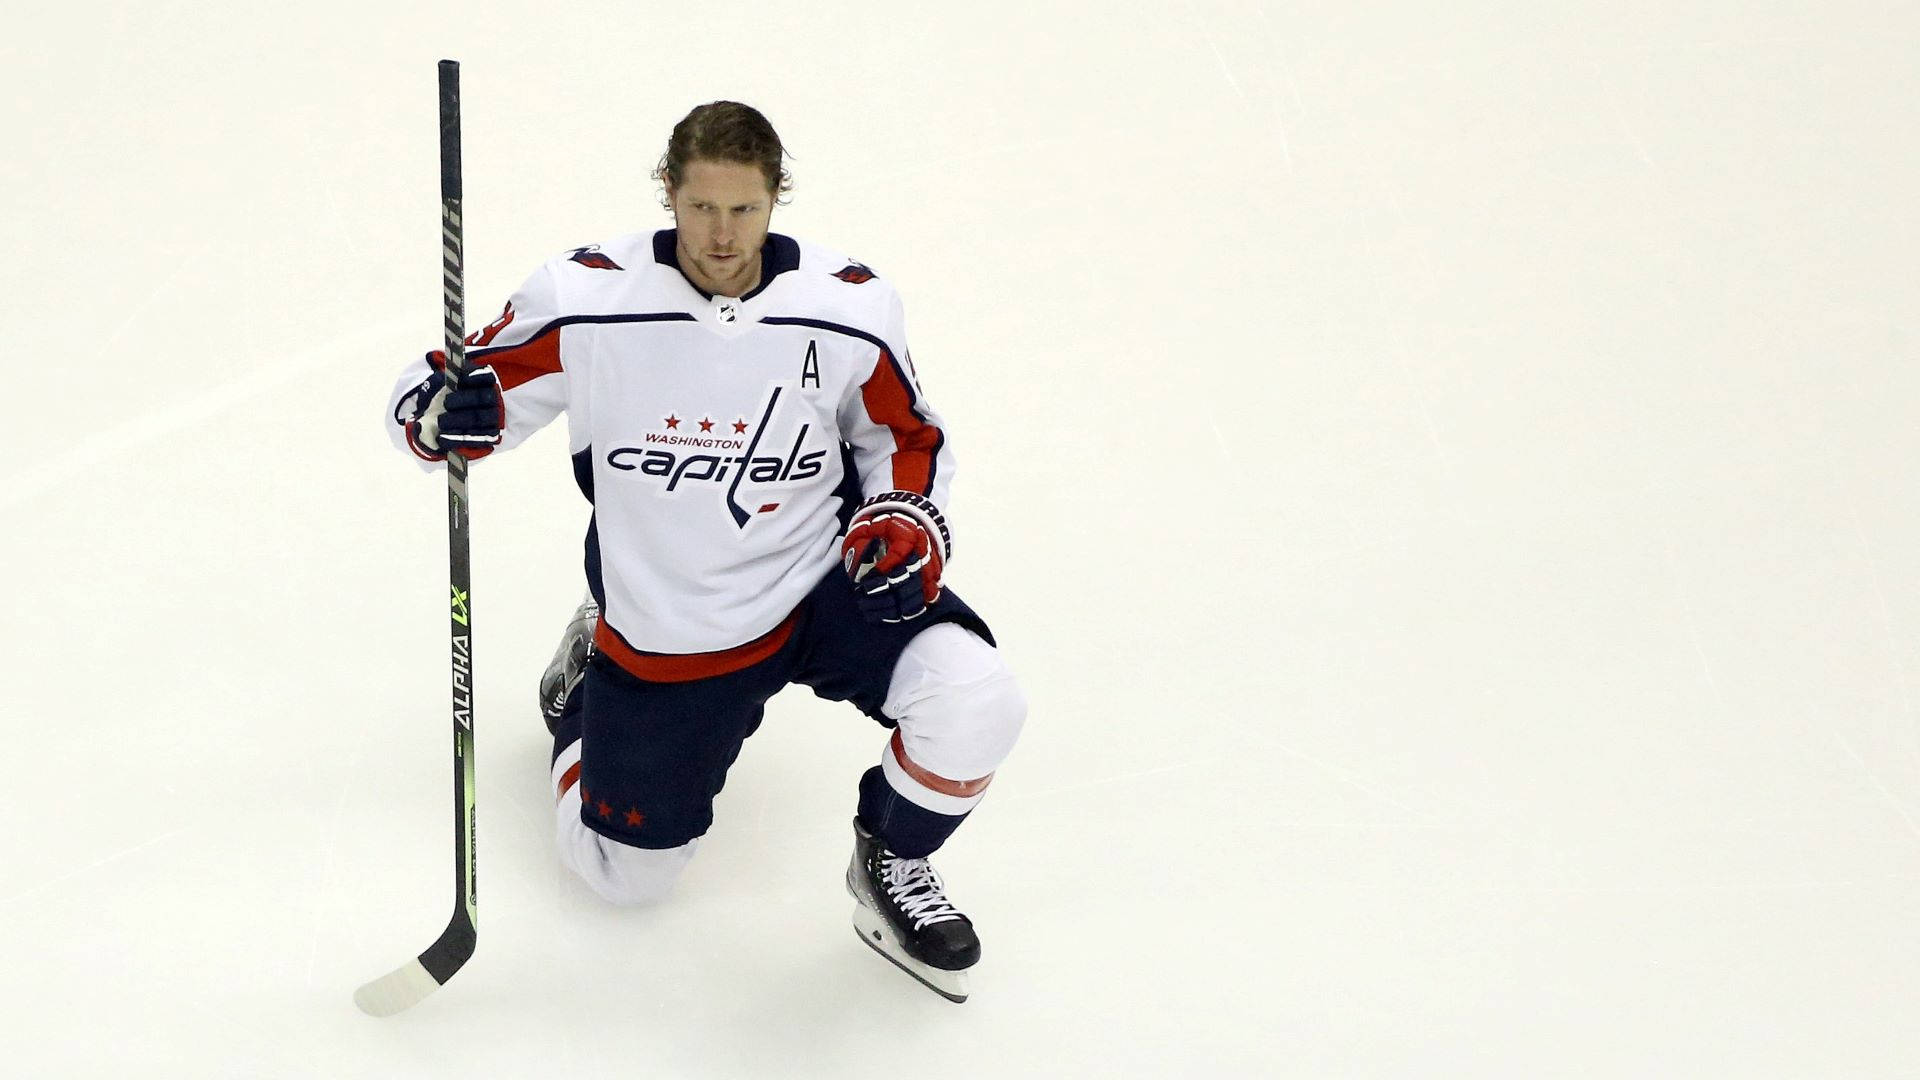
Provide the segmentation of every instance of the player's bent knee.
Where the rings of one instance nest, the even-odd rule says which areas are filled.
[[[589,883],[604,900],[623,906],[640,906],[659,902],[668,895],[693,854],[693,841],[672,849],[641,849],[599,837],[601,853],[599,872]]]
[[[669,894],[697,847],[697,839],[671,849],[644,849],[618,843],[582,827],[583,842],[564,853],[565,861],[603,900],[621,906],[643,906],[659,902]]]
[[[904,747],[915,762],[943,777],[966,781],[993,773],[1009,756],[1023,729],[1028,711],[1026,696],[1014,676],[984,642],[989,658],[973,657],[974,663],[964,673],[948,670],[948,678],[928,688],[897,716]]]
[[[1008,758],[1024,727],[1028,706],[1024,693],[1010,672],[968,688],[963,704],[971,720],[970,736],[959,743],[960,755],[969,759],[953,763],[949,766],[962,774],[982,775],[995,769]]]

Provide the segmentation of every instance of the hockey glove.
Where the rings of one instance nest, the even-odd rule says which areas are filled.
[[[950,553],[950,539],[944,518],[932,502],[911,492],[893,491],[867,499],[857,508],[841,547],[842,566],[853,582],[860,611],[869,622],[894,623],[917,618],[940,596],[943,566]]]
[[[487,455],[499,444],[504,423],[504,404],[497,375],[489,365],[472,368],[456,380],[450,380],[445,370],[446,354],[437,350],[427,355],[434,371],[402,399],[400,409],[404,412],[411,404],[412,414],[405,422],[408,445],[424,460],[441,461],[451,452],[473,460]]]

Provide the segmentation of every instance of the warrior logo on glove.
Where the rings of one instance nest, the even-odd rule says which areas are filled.
[[[943,517],[934,503],[912,492],[893,491],[868,499],[857,509],[841,546],[842,567],[853,582],[862,616],[871,622],[895,623],[919,617],[940,596],[943,567],[950,554],[950,537]]]

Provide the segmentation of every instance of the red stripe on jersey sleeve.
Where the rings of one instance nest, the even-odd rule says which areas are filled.
[[[508,391],[544,375],[559,373],[562,369],[559,355],[560,333],[559,329],[551,329],[522,344],[489,350],[484,355],[473,358],[475,363],[484,363],[493,367],[499,378],[502,391]]]
[[[893,489],[930,496],[935,456],[942,441],[942,432],[916,414],[912,407],[912,394],[889,351],[882,348],[879,362],[873,374],[862,387],[863,401],[869,417],[892,432],[896,447],[892,457]]]

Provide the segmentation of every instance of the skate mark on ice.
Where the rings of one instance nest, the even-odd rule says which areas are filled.
[[[1898,727],[1908,737],[1903,749],[1910,764],[1920,764],[1920,743],[1915,742],[1914,737],[1920,730],[1911,722],[1920,717],[1916,710],[1913,693],[1902,658],[1905,653],[1872,544],[1861,520],[1857,504],[1849,498],[1847,506],[1849,524],[1859,546],[1859,557],[1865,568],[1887,644],[1895,684],[1899,692],[1902,718],[1908,722]]]
[[[1598,65],[1593,65],[1592,70],[1614,119],[1638,157],[1649,169],[1657,171],[1658,167],[1650,155],[1644,143],[1619,104],[1620,97],[1612,81]]]
[[[1189,3],[1184,5],[1187,18],[1215,60],[1225,80],[1250,111],[1258,111],[1254,96],[1248,93],[1234,73],[1233,68],[1207,28],[1205,18]],[[1295,171],[1288,133],[1270,94],[1262,94],[1261,99],[1266,105],[1265,112],[1273,134],[1277,141],[1283,163],[1290,174]],[[1297,102],[1298,93],[1296,88],[1294,94]]]
[[[1312,765],[1348,785],[1417,819],[1419,824],[1426,827],[1441,827],[1432,816],[1404,803],[1379,786],[1356,773],[1285,744],[1270,740],[1265,743],[1274,749]]]
[[[323,369],[343,356],[361,355],[384,339],[394,338],[419,320],[413,316],[383,320],[356,333],[271,360],[250,374],[218,386],[198,391],[92,434],[83,445],[0,479],[0,509],[12,509],[44,493],[63,490],[69,481],[105,469],[134,450],[175,433],[194,428],[219,415]]]
[[[1718,712],[1724,717],[1726,713],[1726,703],[1713,670],[1712,664],[1705,651],[1695,608],[1681,571],[1671,531],[1663,531],[1662,548],[1672,579],[1672,586],[1681,606],[1687,631],[1695,653],[1699,660]]]
[[[24,901],[57,886],[81,877],[109,864],[147,849],[188,830],[188,826],[182,826],[160,834],[141,843],[107,855],[85,866],[45,880],[24,890],[0,899],[0,909]]]
[[[1209,421],[1209,426],[1217,442],[1223,459],[1230,462],[1235,460],[1230,446],[1219,425],[1215,422]]]
[[[999,804],[1008,804],[1082,791],[1215,763],[1214,759],[1208,758],[1133,772],[1103,777],[1073,784],[1052,786],[1041,790],[1010,794],[999,800]]]
[[[1920,838],[1920,819],[1904,799],[1891,790],[1867,761],[1844,736],[1836,733],[1835,739],[1848,756],[1858,765],[1869,781],[1901,817],[1911,832]]]
[[[358,789],[350,785],[342,785],[332,800],[325,821],[317,873],[318,886],[309,890],[313,898],[310,913],[310,947],[304,985],[313,988],[318,955],[332,891],[335,884],[335,869],[337,842],[344,805],[349,793]],[[355,776],[363,775],[362,759],[365,751],[364,744],[356,743],[349,759],[345,775]]]

